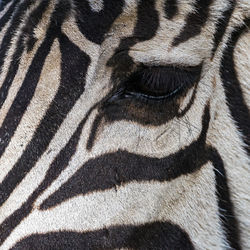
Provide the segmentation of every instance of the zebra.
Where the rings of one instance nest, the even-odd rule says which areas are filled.
[[[248,0],[74,0],[2,0],[0,4],[0,220],[0,249],[152,249],[250,249],[250,244],[249,188],[250,144],[250,52],[250,4]]]

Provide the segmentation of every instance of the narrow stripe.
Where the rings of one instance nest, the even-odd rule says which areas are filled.
[[[12,19],[10,18],[12,18],[16,5],[20,2],[16,0],[17,1],[13,1],[13,2],[7,11],[0,19],[0,33],[1,31],[8,21]]]
[[[9,49],[11,44],[11,40],[15,35],[17,30],[19,26],[22,21],[23,16],[26,12],[29,7],[35,2],[31,0],[26,0],[19,6],[17,11],[13,17],[11,23],[11,24],[6,32],[4,37],[0,46],[0,74],[1,72],[5,57]]]
[[[239,39],[239,38],[247,32],[249,32],[250,23],[250,19],[247,19],[241,26],[237,28],[233,31],[225,49],[223,52],[223,56],[221,61],[220,72],[221,78],[225,92],[226,97],[227,105],[230,111],[231,115],[237,126],[240,133],[245,144],[245,149],[249,156],[250,154],[250,112],[245,102],[240,83],[238,79],[234,61],[234,50]]]
[[[87,143],[86,149],[89,150],[91,150],[94,144],[96,137],[97,132],[102,120],[103,116],[100,114],[98,114],[94,120],[92,126],[89,136]]]
[[[0,110],[8,94],[9,89],[13,81],[18,70],[22,54],[25,48],[24,40],[27,35],[33,34],[33,32],[39,22],[41,17],[43,13],[47,7],[49,2],[49,0],[43,0],[38,7],[34,10],[32,12],[26,24],[23,29],[23,31],[17,43],[17,47],[11,59],[11,63],[6,77],[0,89]]]
[[[236,4],[236,1],[234,0],[229,0],[228,3],[228,8],[223,12],[222,16],[216,23],[216,32],[214,36],[214,43],[212,51],[212,55],[213,57],[222,39],[223,35],[224,35],[229,22],[231,16]]]
[[[32,12],[26,24],[23,29],[24,36],[25,34],[27,39],[28,37],[27,46],[27,50],[30,51],[32,50],[34,43],[36,40],[37,39],[33,37],[34,33],[34,29],[38,27],[37,26],[41,20],[43,15],[45,11],[48,7],[50,0],[42,0],[38,7],[34,10]]]
[[[36,88],[42,69],[44,63],[47,55],[48,54],[53,43],[54,37],[47,37],[38,50],[33,60],[29,69],[22,85],[18,92],[16,97],[9,110],[4,120],[0,129],[1,146],[0,149],[0,156],[3,154],[11,139],[16,129],[32,98]]]
[[[211,148],[209,151],[209,154],[214,167],[214,171],[216,183],[217,194],[219,210],[220,219],[226,236],[227,241],[232,249],[241,250],[240,239],[240,232],[238,222],[235,216],[233,203],[231,201],[229,188],[227,182],[227,175],[224,166],[223,162],[219,154],[216,150]]]
[[[213,0],[197,0],[194,6],[195,10],[195,11],[188,15],[188,16],[185,21],[186,23],[184,27],[178,36],[174,38],[172,45],[175,46],[185,42],[191,38],[196,36],[200,34],[201,32],[202,27],[204,27],[208,18],[209,14],[209,8]]]
[[[199,80],[198,80],[193,89],[193,92],[189,102],[183,110],[180,110],[176,116],[176,117],[180,118],[185,116],[186,114],[191,108],[194,103],[197,93],[197,91]]]

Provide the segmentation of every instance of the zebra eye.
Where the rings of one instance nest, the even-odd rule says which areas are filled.
[[[133,73],[125,83],[124,90],[124,97],[132,97],[139,98],[147,100],[159,101],[171,98],[182,93],[186,89],[192,87],[194,83],[198,81],[200,76],[201,66],[180,68],[172,66],[168,66],[164,67],[154,67],[144,68],[137,72]]]

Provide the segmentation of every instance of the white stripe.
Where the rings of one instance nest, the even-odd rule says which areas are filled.
[[[4,167],[0,173],[0,182],[2,182],[4,178],[8,173],[12,167],[22,154],[24,150],[30,141],[36,129],[44,115],[51,103],[56,93],[59,86],[60,80],[59,78],[60,74],[60,63],[61,61],[58,41],[55,41],[51,49],[54,53],[50,53],[46,59],[41,75],[46,74],[46,78],[41,77],[38,83],[33,97],[30,104],[27,109],[20,122],[15,133],[10,142],[3,155],[0,159],[0,166]]]

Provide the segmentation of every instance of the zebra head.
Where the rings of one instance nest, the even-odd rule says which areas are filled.
[[[188,0],[184,1],[170,0],[28,0],[16,1],[0,1],[0,204],[0,249],[246,249],[250,246],[249,189],[250,120],[249,77],[249,45],[250,5],[247,1],[215,0]]]

